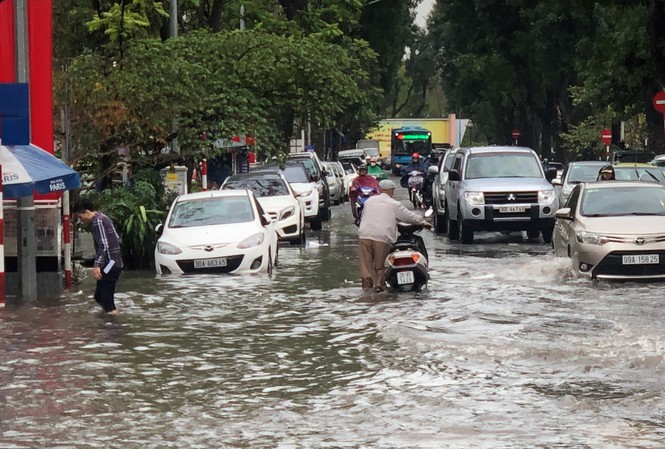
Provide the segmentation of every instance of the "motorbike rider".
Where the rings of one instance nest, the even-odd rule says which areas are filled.
[[[358,168],[358,176],[354,178],[349,188],[349,199],[354,219],[357,219],[355,204],[361,187],[369,187],[374,188],[377,192],[379,189],[379,183],[376,178],[368,174],[368,168],[365,164],[361,164]]]
[[[381,178],[384,174],[382,168],[378,165],[378,161],[376,157],[371,157],[369,166],[367,167],[368,171],[368,174],[376,178]]]
[[[421,225],[427,229],[433,226],[421,216],[409,210],[400,202],[392,198],[396,187],[393,181],[386,179],[379,182],[380,194],[373,196],[366,201],[358,232],[359,240],[359,252],[361,283],[363,289],[369,289],[373,287],[378,292],[385,290],[385,261],[397,239],[397,221]]]
[[[421,156],[417,151],[412,154],[412,159],[411,163],[405,166],[401,167],[400,171],[401,175],[400,184],[403,188],[408,188],[408,183],[409,173],[416,171],[423,173],[424,180],[422,192],[423,198],[427,204],[431,204],[431,200],[432,196],[431,191],[431,183],[433,179],[429,176],[428,169],[430,165],[429,159]],[[411,196],[411,192],[409,192],[409,199],[412,200]]]

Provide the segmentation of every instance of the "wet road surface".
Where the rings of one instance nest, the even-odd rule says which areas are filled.
[[[662,284],[597,283],[571,278],[568,261],[554,258],[548,245],[524,240],[520,235],[480,234],[472,246],[455,245],[429,231],[422,231],[431,256],[431,280],[427,293],[361,294],[355,235],[348,204],[334,208],[333,219],[319,232],[308,231],[307,247],[280,247],[280,265],[272,279],[265,276],[225,276],[155,277],[152,272],[124,273],[118,285],[119,317],[103,317],[91,297],[95,284],[89,275],[75,291],[54,302],[9,306],[0,312],[0,448],[643,448],[665,448],[665,346]]]

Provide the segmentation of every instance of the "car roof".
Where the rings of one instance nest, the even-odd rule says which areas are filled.
[[[283,179],[283,175],[276,171],[267,170],[252,171],[247,173],[241,173],[229,176],[226,180],[239,180],[246,179],[269,178],[278,178]]]
[[[606,161],[574,161],[569,163],[569,166],[576,165],[590,165],[605,166],[610,164]]]
[[[213,190],[191,193],[178,196],[176,200],[177,202],[185,201],[201,199],[209,198],[224,197],[240,197],[245,196],[252,195],[252,192],[245,189],[238,189],[236,190]]]
[[[586,188],[592,187],[595,188],[603,188],[630,187],[641,188],[656,187],[665,188],[662,184],[654,182],[650,182],[631,180],[632,181],[614,180],[609,181],[597,181],[584,183]]]
[[[648,167],[657,168],[657,167],[653,165],[648,163],[626,162],[619,162],[612,165],[616,168],[633,168]]]
[[[364,155],[364,149],[351,149],[347,150],[342,150],[338,152],[338,156],[342,156],[359,155]]]
[[[467,152],[471,154],[498,153],[508,152],[527,153],[531,154],[535,152],[530,148],[526,147],[506,146],[485,146],[481,147],[473,147],[463,148],[462,150]]]

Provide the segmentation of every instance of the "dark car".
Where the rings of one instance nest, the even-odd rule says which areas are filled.
[[[644,151],[624,150],[619,151],[613,151],[610,163],[628,163],[626,162],[635,163],[650,163],[656,157],[656,153]]]

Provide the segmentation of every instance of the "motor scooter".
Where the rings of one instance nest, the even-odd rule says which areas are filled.
[[[407,184],[409,191],[409,197],[413,205],[416,210],[424,207],[423,193],[423,189],[425,180],[425,174],[419,171],[412,171],[408,173]]]
[[[375,188],[366,186],[359,187],[359,189],[355,204],[355,223],[358,227],[361,220],[365,202],[372,196],[379,193]]]
[[[428,266],[428,254],[422,237],[415,233],[423,229],[423,225],[415,225],[403,223],[398,223],[398,228],[399,236],[385,262],[386,272],[386,281],[390,288],[396,291],[422,291],[427,287],[427,283],[429,279]]]

